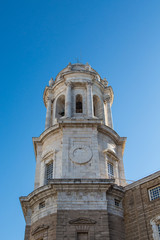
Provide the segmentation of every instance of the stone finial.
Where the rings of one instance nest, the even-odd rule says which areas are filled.
[[[107,87],[108,86],[108,82],[106,78],[105,77],[102,81],[105,86]]]
[[[67,66],[70,71],[72,67],[71,62],[70,61],[68,65],[69,66]]]
[[[88,63],[88,61],[85,66],[86,71],[87,70],[90,70],[91,68],[91,67]]]
[[[53,78],[52,77],[49,81],[49,85],[51,88],[54,84]]]

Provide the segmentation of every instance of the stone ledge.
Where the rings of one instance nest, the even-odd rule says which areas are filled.
[[[143,184],[152,180],[158,177],[160,177],[160,171],[158,171],[152,174],[137,181],[135,181],[135,182],[130,184],[125,187],[125,191],[129,190],[139,185]]]

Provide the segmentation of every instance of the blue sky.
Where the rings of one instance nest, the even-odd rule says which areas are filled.
[[[44,89],[51,77],[55,78],[59,71],[63,69],[69,62],[75,63],[78,59],[84,63],[88,62],[102,77],[106,77],[113,88],[115,97],[112,109],[113,115],[114,128],[120,136],[127,136],[127,141],[124,156],[124,161],[126,178],[130,180],[136,180],[159,170],[159,156],[160,112],[159,108],[160,100],[160,9],[160,0],[84,0],[79,1],[71,0],[44,0],[10,1],[6,0],[0,2],[0,27],[1,31],[0,44],[0,70],[1,86],[0,91],[1,103],[1,165],[0,169],[1,189],[1,196],[0,200],[1,212],[0,222],[1,228],[1,239],[23,240],[25,224],[19,201],[19,196],[26,195],[32,191],[34,184],[35,162],[32,138],[40,135],[44,129],[46,113],[42,98]]]

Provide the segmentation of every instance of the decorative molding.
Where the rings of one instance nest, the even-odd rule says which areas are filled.
[[[50,227],[47,225],[41,224],[43,225],[40,225],[33,230],[32,232],[32,236],[40,232],[41,231],[45,231]]]
[[[104,103],[111,103],[111,98],[112,97],[108,96],[104,99]]]
[[[153,234],[152,235],[154,240],[159,240],[159,237],[158,226],[160,223],[160,215],[158,215],[156,216],[150,220],[150,223],[152,227]]]
[[[92,86],[93,84],[91,81],[87,81],[87,86]]]
[[[96,221],[89,218],[82,218],[84,217],[75,219],[69,221],[69,224],[77,225],[82,224],[96,224],[97,222]]]
[[[47,151],[49,152],[44,152],[46,153],[42,154],[42,160],[46,160],[47,158],[52,157],[53,160],[53,156],[55,152],[53,151]]]
[[[56,157],[54,157],[57,152],[57,150],[55,149],[51,149],[49,150],[48,148],[48,151],[44,151],[41,156],[42,160],[43,161],[49,158],[52,160],[56,160],[54,158]]]
[[[65,81],[65,84],[67,87],[70,86],[72,87],[72,82],[71,81],[67,81],[66,83]]]
[[[89,146],[87,146],[78,144],[74,146],[70,149],[69,154],[71,161],[77,164],[84,164],[88,163],[91,159],[93,155],[92,151]]]
[[[108,148],[104,150],[103,153],[108,155],[109,156],[110,156],[114,158],[114,160],[119,161],[119,159],[115,153],[112,149],[108,149]]]

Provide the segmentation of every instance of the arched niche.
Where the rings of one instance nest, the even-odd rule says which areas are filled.
[[[76,113],[82,113],[83,111],[83,102],[82,95],[81,94],[77,94],[76,97]]]
[[[97,95],[94,95],[93,98],[93,104],[94,116],[98,118],[103,119],[103,105],[100,99]]]
[[[56,112],[55,117],[58,119],[64,116],[65,114],[65,97],[66,96],[63,95],[59,96],[56,102]]]

